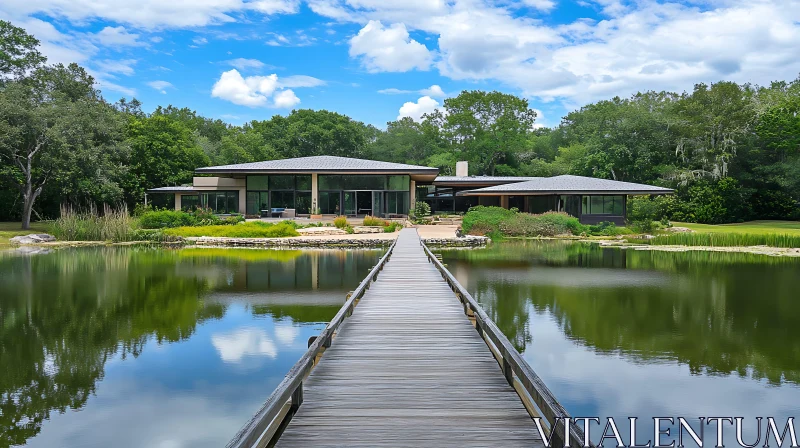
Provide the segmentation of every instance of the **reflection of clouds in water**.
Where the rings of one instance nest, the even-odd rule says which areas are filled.
[[[688,365],[669,360],[650,360],[642,362],[631,359],[629,355],[618,353],[600,353],[567,339],[555,321],[548,315],[537,315],[530,309],[533,342],[525,352],[524,357],[573,416],[612,416],[623,422],[629,415],[648,420],[655,416],[691,417],[690,422],[696,426],[696,416],[745,416],[744,433],[753,435],[756,416],[778,416],[784,425],[786,417],[796,412],[796,403],[800,402],[800,387],[788,383],[778,387],[768,386],[766,382],[730,375],[691,375]],[[592,438],[596,441],[603,429],[592,428]],[[706,440],[715,437],[714,427],[706,430]],[[726,438],[732,429],[726,425]]]
[[[275,359],[278,353],[276,345],[263,329],[251,328],[242,328],[228,333],[220,334],[215,334],[211,336],[212,344],[219,353],[222,360],[227,363],[240,363],[245,356],[266,356],[270,358]]]
[[[53,414],[39,435],[28,442],[31,447],[54,447],[77,446],[92,448],[110,447],[121,448],[143,447],[166,448],[194,448],[217,447],[225,445],[239,427],[251,417],[252,413],[260,404],[259,395],[248,386],[241,387],[236,394],[238,400],[222,401],[204,393],[203,389],[182,392],[149,387],[133,380],[104,383],[103,397],[93,397],[97,405],[88,407],[77,413]]]
[[[282,322],[275,324],[274,332],[277,339],[282,345],[291,346],[294,342],[296,338],[299,334],[300,329],[289,322]]]

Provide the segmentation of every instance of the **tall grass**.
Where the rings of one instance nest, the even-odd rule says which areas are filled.
[[[99,213],[97,207],[92,204],[86,209],[81,210],[69,205],[62,205],[60,217],[51,224],[51,231],[59,240],[76,241],[111,241],[115,242],[132,241],[134,234],[135,219],[128,214],[127,206],[123,204],[115,209],[108,205],[104,205],[103,212]]]
[[[784,248],[800,248],[800,235],[780,234],[709,233],[676,233],[674,234],[657,236],[649,241],[652,245],[673,245],[696,246],[726,247],[737,246],[766,246]]]

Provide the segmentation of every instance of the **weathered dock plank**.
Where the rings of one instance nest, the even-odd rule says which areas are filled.
[[[434,265],[429,262],[415,230],[406,228],[400,234],[390,259],[338,333],[334,341],[303,384],[303,402],[276,443],[278,447],[421,446],[471,446],[539,447],[543,444],[532,419],[514,389],[510,386],[486,344],[464,314],[464,308]]]

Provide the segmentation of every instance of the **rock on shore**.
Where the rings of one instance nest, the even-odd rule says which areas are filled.
[[[38,244],[42,243],[53,242],[57,240],[54,236],[47,234],[28,234],[30,235],[18,236],[10,238],[9,242],[12,244],[22,245],[31,244]]]

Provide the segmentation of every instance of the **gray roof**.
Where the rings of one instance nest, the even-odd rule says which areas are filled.
[[[477,184],[498,185],[537,179],[533,177],[497,176],[439,176],[434,180],[434,184],[439,184],[443,185],[450,184],[454,185],[457,184]]]
[[[548,194],[666,194],[673,193],[672,189],[659,187],[643,184],[571,175],[560,175],[560,176],[537,178],[523,182],[513,183],[471,190],[459,193],[466,196],[475,195],[493,195],[523,194],[534,195],[539,194],[543,195]]]
[[[169,186],[167,187],[160,187],[147,190],[148,193],[163,193],[184,192],[191,192],[195,191],[193,186]]]
[[[276,160],[200,168],[195,172],[202,173],[275,172],[381,172],[423,174],[433,175],[438,174],[438,168],[352,158],[332,156],[312,156],[296,158]]]

